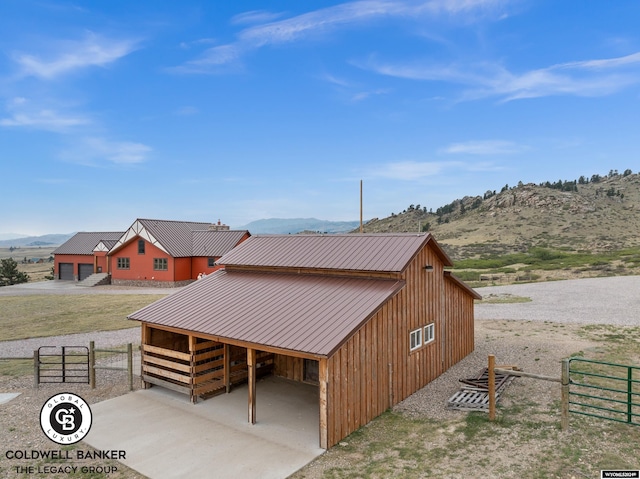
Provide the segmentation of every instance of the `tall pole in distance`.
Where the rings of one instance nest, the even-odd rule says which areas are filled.
[[[361,179],[360,184],[360,232],[362,235],[363,231],[363,182]]]

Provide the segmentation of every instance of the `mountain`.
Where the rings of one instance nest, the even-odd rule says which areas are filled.
[[[10,239],[0,240],[0,247],[4,247],[43,246],[55,246],[60,245],[72,237],[76,233],[71,233],[69,234],[50,234],[38,236],[32,236]]]
[[[359,227],[359,221],[335,221],[321,220],[314,218],[302,218],[288,219],[273,218],[257,220],[236,228],[249,230],[253,234],[294,234],[302,232],[343,233],[347,233],[355,228]]]
[[[523,184],[513,187],[506,185],[500,192],[488,191],[482,196],[464,197],[439,208],[434,212],[412,205],[402,212],[386,218],[370,220],[364,227],[364,232],[409,232],[422,230],[431,232],[437,240],[454,260],[478,257],[482,255],[525,252],[534,247],[546,247],[565,251],[598,253],[640,246],[640,176],[627,170],[622,174],[613,171],[607,176],[593,175],[590,179],[582,177],[578,180]]]
[[[16,233],[0,233],[0,240],[6,240],[22,238],[27,236],[27,235]]]

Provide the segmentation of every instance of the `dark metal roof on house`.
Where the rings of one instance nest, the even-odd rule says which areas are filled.
[[[404,286],[404,281],[350,278],[330,276],[281,274],[219,270],[203,279],[130,315],[130,319],[211,335],[216,337],[296,351],[318,356],[330,356],[391,297]]]
[[[101,240],[101,241],[105,246],[105,247],[109,249],[113,248],[117,242],[117,239],[113,239],[111,240]]]
[[[123,232],[79,232],[52,252],[52,254],[90,255],[93,255],[93,250],[100,241],[112,241],[114,242],[124,234]]]
[[[430,234],[351,234],[329,235],[254,235],[218,260],[220,264],[230,265],[279,267],[288,268],[312,268],[356,271],[401,272],[422,247],[428,242],[432,242],[435,250],[446,266],[451,266],[452,262]]]
[[[230,251],[241,241],[244,236],[248,234],[248,230],[225,230],[223,231],[194,231],[192,234],[192,241],[193,245],[192,256],[209,257],[219,257]]]
[[[206,230],[212,223],[202,222],[191,222],[149,219],[137,219],[127,231],[122,236],[109,253],[112,254],[128,243],[136,237],[140,236],[156,246],[163,250],[172,257],[188,257],[192,255],[193,231]]]

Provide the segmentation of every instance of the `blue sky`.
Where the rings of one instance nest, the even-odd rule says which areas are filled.
[[[383,217],[417,203],[434,209],[465,195],[474,195],[520,182],[538,182],[640,168],[640,1],[560,2],[556,0],[306,1],[241,2],[112,0],[107,2],[4,0],[0,4],[0,153],[2,160],[0,233],[33,234],[125,230],[137,217],[222,222],[236,227],[257,219],[308,217],[333,220],[359,219],[359,181],[364,180],[364,218]]]

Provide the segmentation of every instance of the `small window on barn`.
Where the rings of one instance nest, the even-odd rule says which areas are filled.
[[[410,333],[410,350],[412,351],[417,349],[421,347],[422,345],[422,328],[415,330]]]
[[[138,254],[145,254],[145,240],[143,239],[139,239],[138,242]]]
[[[208,267],[211,268],[212,268],[216,266],[215,259],[216,258],[208,258]]]
[[[168,268],[168,263],[167,258],[154,258],[154,270],[166,271]]]
[[[435,324],[431,323],[424,328],[424,343],[425,345],[431,342],[435,339]]]
[[[130,262],[129,258],[128,258],[120,257],[122,258],[117,258],[117,269],[129,269],[130,267]]]

